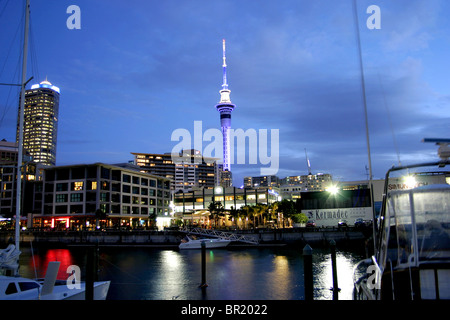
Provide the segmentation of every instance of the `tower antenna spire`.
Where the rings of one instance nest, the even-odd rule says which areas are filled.
[[[223,39],[223,81],[222,88],[225,90],[229,89],[228,88],[226,72],[226,66],[227,68],[226,61],[226,48],[225,39]]]

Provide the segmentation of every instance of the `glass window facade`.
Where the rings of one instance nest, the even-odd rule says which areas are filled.
[[[30,155],[34,162],[49,165],[55,165],[56,161],[57,129],[58,125],[59,103],[59,89],[52,89],[48,86],[38,85],[34,85],[33,88],[25,91],[24,114],[23,139],[24,148]],[[19,124],[17,124],[17,137],[19,130]]]

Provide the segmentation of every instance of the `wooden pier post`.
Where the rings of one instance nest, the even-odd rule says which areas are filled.
[[[204,241],[202,241],[201,244],[201,270],[202,276],[201,283],[199,287],[201,288],[205,288],[208,286],[206,282],[206,245]]]
[[[333,300],[338,300],[338,295],[340,290],[338,286],[337,270],[336,257],[336,242],[333,240],[330,241],[331,253],[332,268],[333,284],[333,289],[332,287],[333,295]]]
[[[312,257],[312,249],[308,244],[304,247],[303,251],[304,271],[304,284],[305,296],[305,300],[313,300],[313,278]]]
[[[85,291],[85,300],[90,300],[88,301],[94,300],[94,289],[95,267],[95,248],[93,247],[88,247],[87,252],[86,272]]]

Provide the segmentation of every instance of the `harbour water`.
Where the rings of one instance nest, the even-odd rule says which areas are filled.
[[[99,246],[99,280],[111,280],[111,285],[107,300],[114,300],[304,300],[302,248],[284,247],[249,248],[232,247],[206,251],[206,280],[208,287],[203,290],[199,288],[201,281],[201,250],[158,249],[146,247],[103,247]],[[20,274],[26,277],[43,277],[49,261],[61,261],[58,279],[67,279],[66,269],[70,264],[80,266],[82,281],[85,277],[86,247],[72,247],[59,249],[22,247]],[[314,300],[332,300],[332,270],[330,250],[326,248],[318,249],[313,248]],[[339,300],[352,300],[352,271],[355,264],[366,257],[363,250],[337,248],[337,263],[338,285],[340,289]]]

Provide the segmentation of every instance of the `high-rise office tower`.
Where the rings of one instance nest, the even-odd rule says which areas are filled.
[[[226,71],[227,65],[226,66],[225,43],[225,39],[223,39],[223,79],[222,90],[220,90],[220,102],[216,105],[216,109],[220,112],[221,128],[223,136],[223,162],[221,174],[221,183],[223,187],[231,186],[232,179],[231,174],[231,167],[230,138],[229,133],[231,126],[231,114],[235,107],[235,105],[231,103],[230,96],[230,91],[228,87]]]
[[[55,165],[56,161],[57,129],[59,106],[60,89],[52,84],[47,79],[39,84],[32,85],[30,89],[25,91],[24,115],[23,138],[23,148],[32,158],[32,162],[48,165]],[[17,126],[17,138],[19,135],[19,123]]]
[[[171,180],[171,190],[176,192],[180,190],[189,191],[195,188],[202,188],[211,189],[218,185],[219,177],[218,166],[216,162],[218,158],[211,158],[203,157],[200,151],[191,149],[180,151],[180,157],[184,160],[179,162],[174,162],[172,158],[172,153],[159,154],[143,153],[132,153],[135,157],[134,164],[140,167],[141,171],[147,173],[164,177]]]

